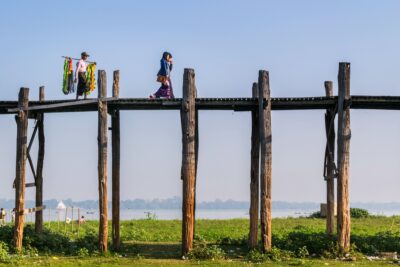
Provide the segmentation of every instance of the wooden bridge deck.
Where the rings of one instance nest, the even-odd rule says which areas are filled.
[[[180,110],[182,98],[168,99],[127,98],[106,98],[109,109],[130,110]],[[98,99],[79,100],[47,100],[42,102],[34,101],[29,101],[29,110],[34,113],[39,112],[51,113],[58,112],[76,112],[97,111],[98,107],[97,103]],[[325,110],[329,108],[333,108],[337,102],[337,97],[293,97],[291,98],[271,98],[272,106],[272,110],[309,110],[316,109]],[[254,98],[196,98],[196,108],[200,110],[221,110],[250,111],[258,108],[258,101]],[[372,109],[395,110],[400,110],[400,96],[351,96],[349,105],[353,109]],[[18,109],[18,101],[0,101],[0,114],[5,114],[16,113]]]

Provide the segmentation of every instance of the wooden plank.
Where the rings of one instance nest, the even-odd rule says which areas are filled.
[[[272,179],[272,150],[271,111],[270,91],[269,82],[269,72],[260,69],[258,82],[259,94],[259,117],[260,139],[260,167],[261,209],[261,233],[262,247],[264,251],[270,251],[272,247],[271,240],[272,207],[271,191]],[[266,105],[264,108],[264,98],[266,101]]]
[[[25,185],[26,189],[28,187],[35,187],[36,185],[36,183],[26,183]]]
[[[113,110],[111,118],[112,132],[112,240],[114,249],[119,249],[120,245],[120,114],[119,110]],[[113,98],[119,98],[119,70],[115,70],[113,74]]]
[[[129,110],[180,110],[182,99],[178,98],[172,99],[162,99],[152,100],[141,98],[122,98],[118,99],[108,98],[106,100],[110,109]],[[332,108],[337,104],[337,97],[325,97],[317,96],[315,97],[301,97],[279,98],[272,98],[271,110],[324,110]],[[43,111],[47,113],[74,112],[84,112],[97,111],[97,99],[75,101],[65,100],[48,100],[41,104],[37,101],[31,101],[29,109],[33,112],[38,112]],[[224,98],[196,98],[196,108],[199,110],[221,110],[250,111],[256,109],[259,105],[251,98],[238,98],[234,99]],[[400,96],[351,96],[351,109],[400,110]],[[0,114],[9,114],[8,109],[14,113],[18,112],[17,101],[0,101]],[[33,118],[35,114],[31,114]]]
[[[334,167],[335,149],[335,132],[334,125],[335,113],[334,109],[327,109],[325,115],[325,126],[327,141],[326,154],[327,160],[326,180],[327,194],[327,205],[326,228],[326,232],[329,234],[333,234],[334,230],[334,222],[335,218],[334,209],[335,204],[334,193],[334,185],[335,171]],[[324,85],[327,97],[333,97],[333,88],[332,81],[325,81]]]
[[[339,249],[342,253],[347,253],[350,249],[350,217],[349,194],[349,154],[351,133],[350,126],[350,108],[346,104],[350,98],[350,63],[339,63],[338,85],[339,89],[338,100],[338,137],[337,144],[338,153],[337,157],[338,165],[337,198],[338,198],[337,211],[337,230]]]
[[[24,209],[23,215],[24,213],[24,215],[35,212],[42,211],[47,208],[46,207],[44,204],[43,206],[39,206],[32,208]]]
[[[36,171],[36,194],[35,198],[36,202],[36,206],[38,207],[43,205],[43,171],[45,151],[45,146],[44,123],[44,114],[40,113],[38,117],[37,123],[38,131],[38,153]],[[40,234],[43,230],[43,210],[37,210],[35,216],[35,231]],[[45,101],[45,89],[42,85],[39,89],[39,101],[41,102]]]
[[[39,110],[43,110],[56,108],[67,107],[84,105],[88,104],[97,103],[97,99],[87,99],[85,100],[81,100],[62,102],[63,103],[37,105],[37,106],[22,108],[14,108],[8,109],[8,112],[11,113],[17,112],[20,110],[26,110],[30,111]]]
[[[24,223],[24,216],[23,214],[25,202],[25,191],[26,169],[27,147],[27,139],[28,117],[28,111],[19,111],[17,118],[17,137],[16,160],[16,177],[15,186],[16,184],[15,207],[16,211],[15,218],[15,223],[13,239],[13,244],[16,250],[19,251],[21,250],[22,246]],[[28,106],[29,98],[29,88],[21,88],[19,94],[18,107],[22,108],[26,108]]]
[[[98,141],[98,171],[99,193],[99,210],[100,214],[99,235],[99,248],[100,252],[106,252],[108,248],[108,206],[107,183],[107,147],[108,143],[107,130],[107,102],[103,101],[107,94],[107,87],[106,72],[103,70],[99,70],[98,73]]]
[[[183,181],[183,192],[182,215],[182,254],[185,255],[193,248],[194,229],[194,214],[195,192],[195,182],[196,168],[195,164],[196,158],[195,145],[196,118],[195,97],[196,93],[195,80],[195,74],[193,69],[184,69],[183,86],[183,98],[181,110],[182,136],[182,143],[183,147],[182,152],[182,168],[181,173]]]
[[[253,110],[251,113],[252,128],[251,133],[251,159],[250,182],[250,207],[249,211],[250,221],[250,227],[248,245],[250,249],[256,248],[258,244],[258,228],[259,196],[259,153],[260,148],[259,127],[259,121],[258,110]],[[258,98],[258,84],[253,82],[252,90],[252,94],[253,98]]]

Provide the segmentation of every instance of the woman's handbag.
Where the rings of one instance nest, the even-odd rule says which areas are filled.
[[[161,75],[157,75],[157,82],[163,83],[163,84],[168,81],[168,77],[166,76]]]

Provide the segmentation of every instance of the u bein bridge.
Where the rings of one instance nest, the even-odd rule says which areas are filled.
[[[350,124],[350,109],[371,109],[400,110],[400,96],[350,96],[350,63],[339,63],[338,82],[338,95],[334,97],[332,82],[324,82],[326,97],[270,98],[269,73],[263,70],[259,71],[258,83],[252,85],[252,98],[197,98],[197,91],[195,83],[195,74],[193,69],[185,69],[183,77],[183,97],[172,99],[153,99],[119,98],[119,71],[114,71],[113,80],[112,97],[107,98],[107,83],[105,70],[98,70],[98,99],[78,100],[45,100],[44,87],[40,88],[39,101],[29,101],[29,88],[20,88],[18,101],[0,101],[0,114],[16,114],[17,129],[16,174],[14,185],[16,192],[15,204],[16,210],[14,236],[14,244],[17,249],[21,249],[23,236],[25,192],[26,187],[32,186],[36,187],[36,205],[35,228],[37,232],[41,232],[43,227],[43,173],[45,148],[44,113],[98,111],[98,182],[100,219],[99,230],[99,249],[103,252],[108,250],[108,191],[107,186],[108,130],[111,130],[112,154],[112,246],[118,249],[120,244],[120,110],[180,110],[182,131],[182,159],[181,174],[183,194],[182,211],[182,255],[192,250],[195,224],[195,204],[199,141],[198,110],[221,110],[250,111],[252,116],[251,146],[250,199],[250,219],[248,247],[253,248],[258,246],[258,229],[260,220],[261,243],[264,251],[271,250],[272,196],[272,165],[271,110],[325,110],[325,130],[327,139],[324,164],[324,176],[326,183],[327,218],[326,223],[327,234],[334,234],[334,179],[337,179],[337,240],[341,252],[347,252],[350,247],[349,167],[349,148],[351,135]],[[38,137],[38,160],[35,168],[30,155],[31,146],[37,133]],[[36,182],[30,184],[26,184],[26,164],[27,158]],[[28,119],[35,119],[35,127],[29,142],[27,134]],[[337,114],[337,141],[334,123]],[[111,118],[111,127],[108,128],[108,113]],[[335,162],[335,147],[337,153]]]

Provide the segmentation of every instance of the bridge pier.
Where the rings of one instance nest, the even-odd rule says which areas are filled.
[[[108,142],[107,129],[108,131],[107,118],[107,102],[103,100],[107,95],[107,85],[106,72],[103,70],[99,70],[98,73],[98,175],[99,203],[99,211],[100,215],[99,232],[99,248],[100,252],[106,252],[108,248],[108,206],[107,183],[108,170],[107,167],[107,158],[108,154],[107,150]]]
[[[120,112],[117,108],[111,111],[111,119],[112,141],[112,240],[114,249],[119,249],[120,245]],[[119,98],[119,72],[117,69],[113,74],[113,98]]]
[[[19,94],[18,107],[20,109],[16,117],[17,123],[17,137],[16,160],[15,194],[15,226],[14,230],[13,243],[15,247],[18,251],[22,249],[22,244],[24,225],[24,217],[25,195],[26,170],[27,148],[27,139],[28,117],[28,111],[23,109],[28,107],[29,99],[29,88],[21,88]]]
[[[335,201],[334,192],[335,168],[335,133],[334,122],[336,114],[335,108],[331,108],[326,110],[325,117],[325,126],[327,142],[325,152],[324,173],[324,177],[326,181],[326,189],[327,187],[326,196],[326,230],[327,234],[333,234],[334,228],[334,221],[335,217],[334,210]],[[325,81],[324,83],[326,95],[328,97],[333,97],[333,87],[331,81]]]
[[[269,72],[261,69],[259,72],[258,84],[259,94],[259,117],[260,139],[260,167],[261,209],[261,238],[263,251],[270,251],[272,248],[271,238],[272,210],[272,142],[271,115],[271,104],[269,80]],[[264,99],[266,102],[266,106],[264,106]]]
[[[251,111],[252,130],[251,133],[251,147],[250,182],[250,207],[249,211],[250,221],[250,225],[248,245],[249,248],[252,249],[256,248],[258,244],[258,223],[259,215],[258,217],[259,209],[259,165],[260,157],[259,159],[260,149],[260,140],[259,117],[259,113],[258,109]],[[253,82],[252,91],[252,97],[258,99],[258,84]]]
[[[339,63],[338,86],[338,130],[337,151],[338,153],[337,157],[338,167],[337,196],[338,200],[337,209],[337,231],[339,248],[342,253],[347,253],[350,249],[350,216],[349,193],[349,154],[351,133],[350,124],[350,63],[345,63]]]
[[[185,69],[183,79],[183,96],[181,110],[182,138],[182,156],[181,179],[183,180],[182,221],[182,254],[185,255],[191,250],[193,246],[195,217],[194,219],[195,208],[196,176],[197,149],[198,137],[196,137],[197,129],[195,98],[196,97],[195,74],[193,69]]]
[[[37,115],[38,139],[38,157],[37,161],[35,182],[36,196],[35,195],[36,201],[36,207],[43,207],[43,170],[45,151],[45,146],[44,123],[44,113],[40,111]],[[35,214],[35,230],[37,233],[41,233],[43,229],[43,209],[39,209]],[[45,100],[45,89],[43,85],[39,89],[39,101],[42,102]]]

